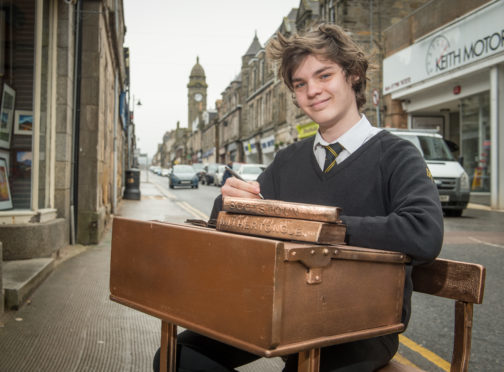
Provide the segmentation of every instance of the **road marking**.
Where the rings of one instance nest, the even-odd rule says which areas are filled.
[[[469,237],[469,239],[480,244],[491,246],[493,247],[504,248],[504,246],[502,245],[486,242],[473,237]]]
[[[210,218],[205,214],[192,206],[188,203],[184,201],[178,201],[175,203],[184,209],[197,218],[201,218],[207,220]]]
[[[165,196],[171,200],[175,200],[177,199],[175,195],[171,193],[162,187],[162,186],[155,182],[153,182],[153,183],[158,190],[160,192]]]
[[[403,335],[399,335],[399,341],[404,345],[410,349],[418,353],[423,357],[431,362],[436,365],[444,371],[449,372],[450,370],[450,363],[448,362],[431,351],[416,343],[410,339]]]
[[[420,368],[403,356],[401,354],[397,353],[396,352],[393,359],[402,364],[410,366],[417,369],[421,369]]]
[[[165,200],[168,198],[162,195],[141,195],[141,199],[144,200],[153,200],[151,199],[160,200]]]

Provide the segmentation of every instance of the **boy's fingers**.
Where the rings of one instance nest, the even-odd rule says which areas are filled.
[[[225,196],[239,197],[248,198],[259,198],[258,194],[260,191],[259,183],[254,181],[255,182],[246,182],[238,179],[234,177],[229,177],[224,185],[221,189],[222,195]]]

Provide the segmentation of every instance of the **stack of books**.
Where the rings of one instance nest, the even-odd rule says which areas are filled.
[[[346,226],[341,222],[340,217],[341,208],[311,204],[288,202],[274,200],[252,199],[224,197],[222,210],[219,214],[216,223],[216,230],[279,239],[299,241],[322,244],[341,244],[345,242]]]

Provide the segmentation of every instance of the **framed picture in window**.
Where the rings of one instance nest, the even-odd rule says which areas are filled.
[[[14,134],[25,135],[31,135],[32,133],[33,119],[33,115],[32,111],[17,110],[15,111],[14,130]]]
[[[28,150],[17,150],[14,152],[12,168],[12,177],[17,180],[31,180],[32,158],[32,154],[31,150],[27,149]]]
[[[12,209],[12,200],[10,190],[8,174],[8,155],[7,158],[3,152],[0,155],[0,210]]]
[[[8,149],[10,148],[10,144],[12,131],[12,126],[14,111],[15,93],[14,89],[13,89],[6,84],[4,84],[3,87],[2,97],[0,109],[0,147]]]

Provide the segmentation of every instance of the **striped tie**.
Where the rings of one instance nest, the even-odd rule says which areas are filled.
[[[330,145],[324,146],[326,150],[326,156],[324,166],[324,173],[329,173],[331,169],[335,166],[336,162],[336,158],[341,151],[343,150],[343,146],[339,143],[335,143]]]

